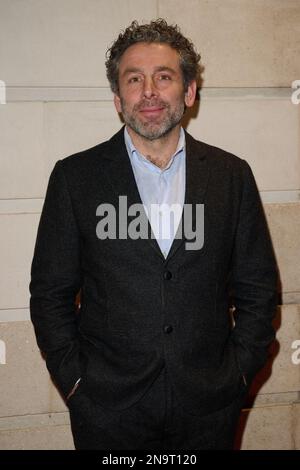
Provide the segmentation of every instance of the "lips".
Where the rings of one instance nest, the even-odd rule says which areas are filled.
[[[164,108],[165,107],[148,107],[146,108],[141,108],[139,111],[144,114],[148,115],[157,114],[161,112]]]
[[[140,113],[144,116],[150,118],[154,118],[160,115],[167,106],[165,103],[158,102],[149,104],[150,103],[141,102],[137,108],[139,113]]]
[[[163,102],[157,102],[159,101],[153,102],[142,101],[137,105],[137,109],[138,111],[147,113],[150,112],[157,112],[162,110],[167,107],[167,104]]]

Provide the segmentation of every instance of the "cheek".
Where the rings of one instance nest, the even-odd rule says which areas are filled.
[[[122,99],[121,97],[120,107],[121,105],[124,109],[124,106],[128,109],[132,108],[140,99],[140,94],[133,90],[128,91],[127,89],[127,91],[122,93]]]
[[[185,99],[185,94],[183,89],[172,89],[174,90],[165,91],[165,92],[160,94],[161,98],[168,102],[172,104],[173,103],[177,105],[177,104],[184,103]]]

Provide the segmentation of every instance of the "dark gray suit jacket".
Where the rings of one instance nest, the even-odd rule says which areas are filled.
[[[78,377],[83,377],[79,388],[107,408],[125,409],[137,401],[151,385],[165,365],[178,395],[184,407],[195,413],[206,413],[226,407],[247,390],[241,375],[246,375],[248,385],[266,360],[268,347],[274,336],[272,325],[276,304],[277,271],[272,248],[257,188],[249,165],[244,161],[224,151],[195,140],[186,132],[186,204],[204,204],[205,222],[204,247],[199,250],[185,250],[185,239],[175,239],[167,259],[163,257],[155,239],[99,239],[96,235],[96,226],[99,220],[95,210],[102,203],[111,203],[118,209],[118,196],[127,195],[128,205],[141,202],[124,141],[123,128],[107,142],[57,162],[51,175],[39,227],[32,267],[31,294],[31,314],[39,347],[45,354],[48,369],[63,394],[67,395]],[[235,307],[235,325],[233,329],[228,311],[231,304]],[[81,308],[76,315],[75,296],[81,289]]]

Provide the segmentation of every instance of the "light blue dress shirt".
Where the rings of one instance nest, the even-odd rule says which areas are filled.
[[[181,128],[178,144],[175,152],[166,168],[161,169],[139,153],[134,146],[126,127],[124,133],[126,146],[139,192],[145,211],[147,215],[153,232],[163,255],[166,258],[169,252],[181,219],[185,196],[185,169],[186,165],[185,136],[184,130]]]

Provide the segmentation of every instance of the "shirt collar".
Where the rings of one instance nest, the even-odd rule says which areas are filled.
[[[183,152],[185,148],[185,133],[182,127],[180,129],[180,134],[176,150],[169,162],[166,168],[162,170],[154,164],[141,154],[139,152],[135,147],[125,125],[124,134],[125,142],[128,154],[131,160],[134,155],[136,155],[138,159],[141,163],[149,168],[156,169],[160,173],[169,169],[173,163],[175,156]]]

